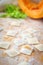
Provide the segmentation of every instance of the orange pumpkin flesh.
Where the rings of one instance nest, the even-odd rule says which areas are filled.
[[[20,7],[29,17],[34,18],[43,18],[43,0],[42,0],[38,3],[31,2],[31,0],[19,0],[18,2]]]

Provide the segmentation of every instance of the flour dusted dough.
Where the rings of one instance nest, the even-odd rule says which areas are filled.
[[[24,38],[24,42],[26,40],[27,43],[30,44],[38,44],[39,42],[37,37],[34,37],[31,33],[30,34],[28,30],[25,30],[21,32],[17,35],[18,39],[20,36],[23,40]]]
[[[23,61],[18,64],[19,65],[29,65],[28,62],[24,61]]]
[[[13,47],[9,49],[4,51],[4,54],[5,52],[8,56],[13,57],[21,53],[19,51],[17,48],[17,46],[11,46]]]
[[[27,38],[31,38],[32,36],[32,34],[27,31],[23,30],[25,31],[21,31],[18,35],[18,37],[21,37],[26,39]]]
[[[13,43],[18,46],[22,45],[26,43],[26,40],[22,38],[18,38],[20,37],[16,38],[13,40]]]
[[[15,19],[15,21],[11,22],[13,21],[9,22],[11,24],[9,25],[16,26],[20,26],[21,22],[20,20]]]
[[[8,30],[6,35],[11,36],[15,36],[18,32],[18,30]]]
[[[0,31],[3,30],[3,26],[4,25],[0,24]]]
[[[39,44],[39,42],[37,38],[36,37],[28,38],[23,38],[25,37],[21,38],[18,37],[18,38],[13,39],[13,42],[14,44],[20,46],[18,45],[29,44]]]
[[[38,44],[40,45],[35,45],[35,48],[39,50],[39,51],[43,51],[43,44]]]
[[[20,52],[27,55],[31,55],[32,51],[33,51],[33,47],[29,45],[23,45],[21,48]]]
[[[35,37],[31,37],[33,38],[27,38],[27,43],[30,44],[39,44],[39,42],[37,38]]]
[[[29,30],[30,33],[36,33],[37,31],[37,30],[33,28],[30,28],[26,30]]]
[[[6,50],[5,53],[11,57],[13,57],[19,54],[20,53],[12,49],[10,50]]]
[[[8,42],[0,41],[0,48],[5,48],[6,49],[10,46],[10,42]]]

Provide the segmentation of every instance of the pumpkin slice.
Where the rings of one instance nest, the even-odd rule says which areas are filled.
[[[39,18],[43,18],[43,0],[41,0],[39,3],[35,3],[30,0],[19,0],[18,2],[20,7],[29,17],[37,19]]]

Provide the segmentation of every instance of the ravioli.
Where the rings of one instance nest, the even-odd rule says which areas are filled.
[[[21,48],[20,52],[27,55],[31,55],[32,51],[33,51],[33,47],[29,45],[23,45]]]
[[[16,20],[12,22],[12,21],[8,23],[12,26],[20,26],[21,23],[23,23],[19,20],[15,19]]]
[[[11,36],[15,36],[18,32],[18,30],[8,30],[6,35]]]
[[[19,65],[29,65],[28,62],[24,61],[23,61],[18,64]]]
[[[39,44],[39,42],[37,38],[35,37],[31,37],[33,38],[27,38],[27,43],[30,44]]]
[[[10,47],[10,42],[8,42],[0,41],[0,48],[8,49],[9,45]]]
[[[43,44],[38,44],[40,45],[35,45],[35,48],[39,50],[39,51],[43,51]]]
[[[11,46],[13,47],[9,49],[4,51],[4,54],[5,52],[8,56],[13,57],[19,55],[17,54],[21,54],[20,53],[17,47],[18,46]]]

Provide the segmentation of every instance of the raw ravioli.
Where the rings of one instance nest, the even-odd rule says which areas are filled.
[[[8,42],[0,41],[0,48],[5,48],[6,49],[10,46],[10,42]]]
[[[21,48],[20,52],[24,54],[31,55],[32,51],[33,51],[33,47],[29,45],[23,45]]]
[[[39,50],[39,51],[43,51],[43,44],[38,44],[40,45],[35,45],[35,48]]]

